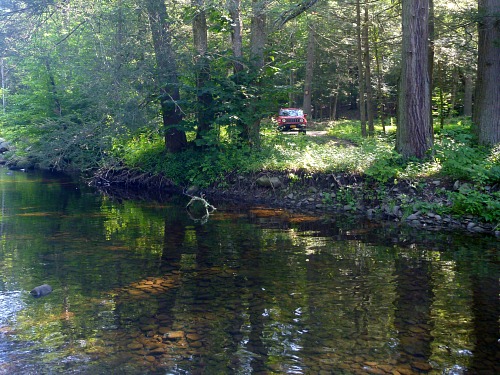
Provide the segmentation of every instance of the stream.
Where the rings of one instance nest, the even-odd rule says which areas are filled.
[[[500,374],[499,240],[491,236],[444,232],[422,232],[388,223],[362,222],[346,217],[312,217],[264,207],[235,206],[225,202],[211,202],[218,208],[205,220],[196,220],[186,210],[187,196],[164,196],[160,199],[128,199],[100,193],[71,178],[46,172],[14,172],[0,167],[0,374],[404,374]],[[36,299],[29,291],[47,283],[54,291]]]

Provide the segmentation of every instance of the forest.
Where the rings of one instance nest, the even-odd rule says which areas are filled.
[[[89,0],[1,0],[0,5],[0,50],[3,112],[0,116],[0,135],[16,145],[16,158],[24,157],[37,167],[66,171],[86,172],[119,164],[163,173],[180,183],[211,182],[231,170],[258,168],[249,166],[255,155],[265,153],[267,144],[279,142],[272,119],[280,107],[302,107],[310,120],[333,130],[338,122],[352,120],[362,139],[375,139],[379,135],[389,135],[398,160],[436,160],[436,147],[450,122],[457,124],[446,142],[473,148],[461,156],[488,165],[477,172],[490,183],[499,179],[500,105],[499,0],[325,0],[279,1],[262,0],[217,2],[209,0]]]

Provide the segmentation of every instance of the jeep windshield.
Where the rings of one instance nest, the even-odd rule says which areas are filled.
[[[303,110],[299,109],[281,109],[279,113],[280,116],[303,116]]]

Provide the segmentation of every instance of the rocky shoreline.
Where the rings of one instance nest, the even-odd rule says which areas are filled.
[[[486,223],[471,215],[464,216],[441,215],[431,210],[435,205],[444,207],[452,205],[446,193],[470,187],[467,182],[434,179],[415,182],[400,180],[390,183],[381,184],[370,181],[359,175],[344,173],[313,173],[306,171],[283,172],[269,171],[251,174],[242,174],[234,173],[227,175],[225,179],[203,190],[193,186],[183,189],[164,176],[131,169],[122,166],[98,171],[88,180],[89,185],[108,190],[112,195],[112,190],[116,189],[145,192],[149,195],[184,193],[191,195],[205,194],[210,199],[229,200],[244,204],[259,204],[288,210],[294,212],[306,212],[315,216],[330,215],[341,213],[362,218],[395,222],[418,229],[433,231],[463,231],[478,235],[493,235],[500,239],[500,223]],[[0,163],[5,164],[10,169],[31,169],[35,167],[29,159],[12,156],[5,158],[5,154],[15,149],[5,140],[0,138]],[[490,188],[491,192],[498,190],[498,185]]]
[[[451,204],[446,194],[447,191],[456,191],[467,186],[467,182],[451,181],[436,179],[416,183],[407,181],[377,185],[358,175],[346,174],[315,174],[305,173],[301,175],[273,172],[263,172],[258,174],[229,176],[225,181],[202,191],[209,197],[228,199],[244,203],[257,203],[293,211],[307,212],[313,215],[327,215],[342,213],[375,220],[385,220],[411,226],[417,229],[432,231],[448,230],[453,231],[464,231],[478,235],[493,235],[500,238],[500,228],[490,223],[481,222],[478,218],[470,215],[458,217],[450,215],[440,215],[426,208],[434,204],[445,206]],[[189,195],[199,193],[200,189],[192,186],[188,191]]]

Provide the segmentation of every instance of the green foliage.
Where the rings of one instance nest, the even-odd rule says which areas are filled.
[[[497,146],[491,149],[480,147],[475,145],[475,139],[469,128],[462,128],[452,127],[445,130],[436,141],[435,150],[435,158],[441,166],[441,173],[452,178],[465,180],[483,184],[491,183],[495,183],[500,181],[500,147]]]
[[[236,169],[244,169],[250,154],[250,148],[241,145],[229,143],[223,143],[219,146],[203,147],[192,147],[178,154],[170,154],[165,151],[163,140],[158,134],[150,133],[149,135],[141,134],[120,145],[116,144],[114,148],[116,157],[123,157],[126,165],[146,171],[163,174],[181,186],[195,185],[203,187],[222,179],[229,172]]]
[[[465,191],[455,192],[450,192],[450,198],[453,203],[451,209],[452,213],[460,215],[473,215],[479,217],[485,221],[500,224],[500,192],[495,192],[491,194],[483,192],[479,189],[469,189]]]
[[[339,138],[351,141],[355,143],[362,143],[364,139],[361,134],[361,129],[359,121],[347,120],[336,121],[328,130],[328,134]]]
[[[85,123],[79,119],[71,117],[62,117],[54,119],[48,119],[36,127],[36,133],[31,133],[31,142],[29,151],[29,155],[35,159],[39,167],[64,171],[85,171],[97,167],[104,157],[104,155],[109,148],[110,138],[104,135],[103,128],[105,128],[105,124],[97,123]]]

